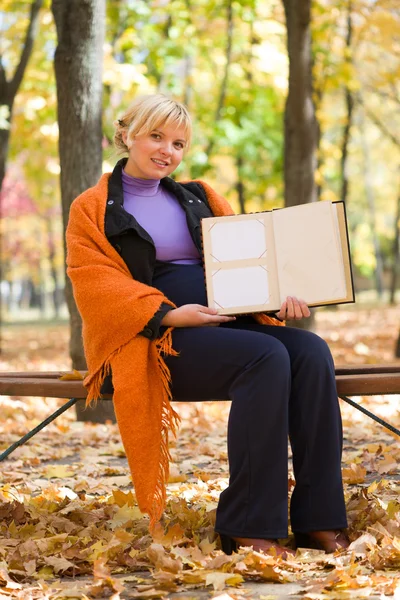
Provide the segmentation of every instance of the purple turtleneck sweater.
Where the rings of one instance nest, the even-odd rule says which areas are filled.
[[[201,260],[200,254],[195,246],[188,229],[185,212],[173,194],[163,188],[158,179],[142,179],[133,177],[122,171],[122,183],[124,199],[124,209],[133,216],[138,222],[149,234],[153,240],[156,250],[156,260],[181,264],[199,264]]]

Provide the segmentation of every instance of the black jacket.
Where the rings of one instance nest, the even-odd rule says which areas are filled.
[[[112,245],[122,257],[134,279],[148,285],[152,285],[153,275],[156,262],[156,251],[153,240],[146,230],[141,227],[134,217],[124,210],[123,204],[122,171],[128,159],[124,158],[117,163],[109,180],[105,219],[105,235]],[[202,249],[200,222],[202,218],[213,216],[203,187],[196,182],[178,183],[171,178],[167,177],[161,180],[161,185],[174,195],[186,213],[188,228],[195,245],[201,255]],[[161,320],[172,307],[163,303],[158,311],[148,323],[140,334],[152,340],[158,337]]]

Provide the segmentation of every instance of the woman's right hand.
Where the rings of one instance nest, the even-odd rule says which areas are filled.
[[[232,321],[237,318],[233,316],[229,316],[219,315],[216,309],[211,308],[197,304],[187,304],[170,311],[164,316],[161,322],[161,326],[184,327],[217,326],[221,323]]]

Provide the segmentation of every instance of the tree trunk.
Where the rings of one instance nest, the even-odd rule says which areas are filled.
[[[245,203],[245,191],[244,184],[242,176],[243,161],[243,157],[241,155],[237,155],[236,163],[237,169],[237,180],[236,187],[240,209],[241,214],[246,214]]]
[[[400,358],[400,331],[399,329],[399,333],[395,350],[395,356],[396,358]]]
[[[284,164],[285,206],[289,207],[317,200],[317,189],[315,181],[315,172],[317,164],[317,142],[318,130],[312,94],[312,59],[311,36],[311,0],[283,0],[286,18],[287,34],[287,44],[289,60],[289,71],[288,94],[285,107],[284,128],[285,137]],[[293,321],[293,325],[308,329],[313,329],[315,321],[314,310],[309,320]]]
[[[323,188],[322,173],[324,163],[321,150],[322,131],[320,123],[317,120],[316,125],[316,142],[317,162],[316,167],[320,175],[318,183],[316,185],[316,200],[319,201],[320,200]],[[317,90],[315,93],[315,98],[314,107],[316,112],[322,104],[322,99],[323,97],[322,90]]]
[[[39,13],[44,0],[34,0],[31,5],[29,21],[28,26],[22,48],[19,62],[11,78],[7,80],[6,72],[3,63],[3,58],[0,54],[0,107],[7,110],[8,116],[4,117],[8,123],[6,128],[0,128],[0,191],[1,189],[5,174],[7,161],[12,113],[14,101],[22,81],[25,70],[32,52],[34,41],[37,34],[39,19]]]
[[[347,84],[345,90],[346,118],[343,134],[341,165],[341,175],[342,179],[341,194],[341,199],[344,203],[347,200],[349,184],[347,162],[348,162],[348,149],[350,138],[350,134],[352,123],[354,104],[353,94]],[[353,28],[351,12],[352,12],[352,0],[349,0],[348,5],[347,25],[346,48],[346,63],[351,65],[351,48],[353,33]]]
[[[102,61],[105,30],[105,0],[52,0],[52,10],[56,25],[58,42],[54,62],[57,88],[59,137],[59,149],[61,173],[60,177],[64,234],[68,223],[70,206],[73,200],[85,190],[96,183],[102,172]],[[70,316],[70,353],[73,368],[81,370],[87,369],[82,344],[82,323],[73,296],[71,282],[66,278],[66,298]],[[77,413],[79,418],[80,409]]]
[[[224,107],[228,84],[228,78],[232,60],[233,31],[234,25],[233,2],[232,0],[227,0],[226,8],[227,12],[226,22],[227,26],[227,32],[225,54],[225,66],[220,88],[217,107],[214,118],[214,125],[220,121],[222,114],[222,110]],[[205,152],[209,162],[215,143],[215,137],[211,137]]]
[[[363,115],[361,113],[361,140],[364,160],[363,171],[366,197],[369,209],[371,231],[376,263],[375,272],[375,284],[378,298],[381,299],[383,292],[383,264],[381,248],[379,238],[376,229],[376,220],[375,197],[371,178],[372,166],[369,149],[365,133],[365,128]]]
[[[396,301],[396,292],[398,285],[399,268],[400,258],[400,192],[397,201],[397,208],[395,216],[394,233],[393,243],[392,250],[392,263],[390,291],[390,304],[395,305]],[[400,351],[400,334],[399,336],[399,353]]]
[[[0,192],[1,190],[3,181],[5,176],[7,159],[9,147],[10,129],[0,129]],[[1,98],[0,103],[1,105]]]
[[[50,266],[50,273],[54,288],[52,294],[52,299],[55,319],[60,316],[60,312],[59,289],[57,273],[56,262],[55,248],[53,232],[52,227],[52,222],[50,217],[46,216],[45,215],[44,220],[46,232],[48,258]]]
[[[289,87],[285,110],[285,148],[284,162],[285,206],[292,206],[309,202],[315,201],[317,197],[315,180],[317,135],[317,129],[315,113],[312,95],[312,75],[311,34],[310,30],[311,18],[311,0],[283,0],[285,12],[287,29],[287,44],[289,59]]]

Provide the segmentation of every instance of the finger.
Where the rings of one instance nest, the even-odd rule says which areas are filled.
[[[298,299],[295,297],[293,297],[292,300],[293,301],[294,317],[297,320],[301,320],[303,316],[302,310]]]
[[[276,316],[280,319],[285,320],[286,318],[287,308],[287,304],[286,299],[282,304],[280,309],[278,313],[276,313]]]
[[[293,302],[293,300],[291,296],[287,297],[287,319],[294,319],[295,317]]]
[[[221,315],[203,315],[203,325],[208,326],[218,326],[222,323],[223,323],[235,320],[235,317],[229,317]]]
[[[304,300],[299,300],[299,303],[302,311],[303,317],[308,318],[310,317],[311,313],[309,308],[307,304]]]
[[[197,305],[199,311],[203,313],[213,315],[217,315],[218,313],[217,309],[205,306],[199,305]]]
[[[205,317],[208,323],[209,322],[216,322],[218,323],[229,322],[237,319],[235,316],[220,315],[216,314],[218,315],[208,315]]]

